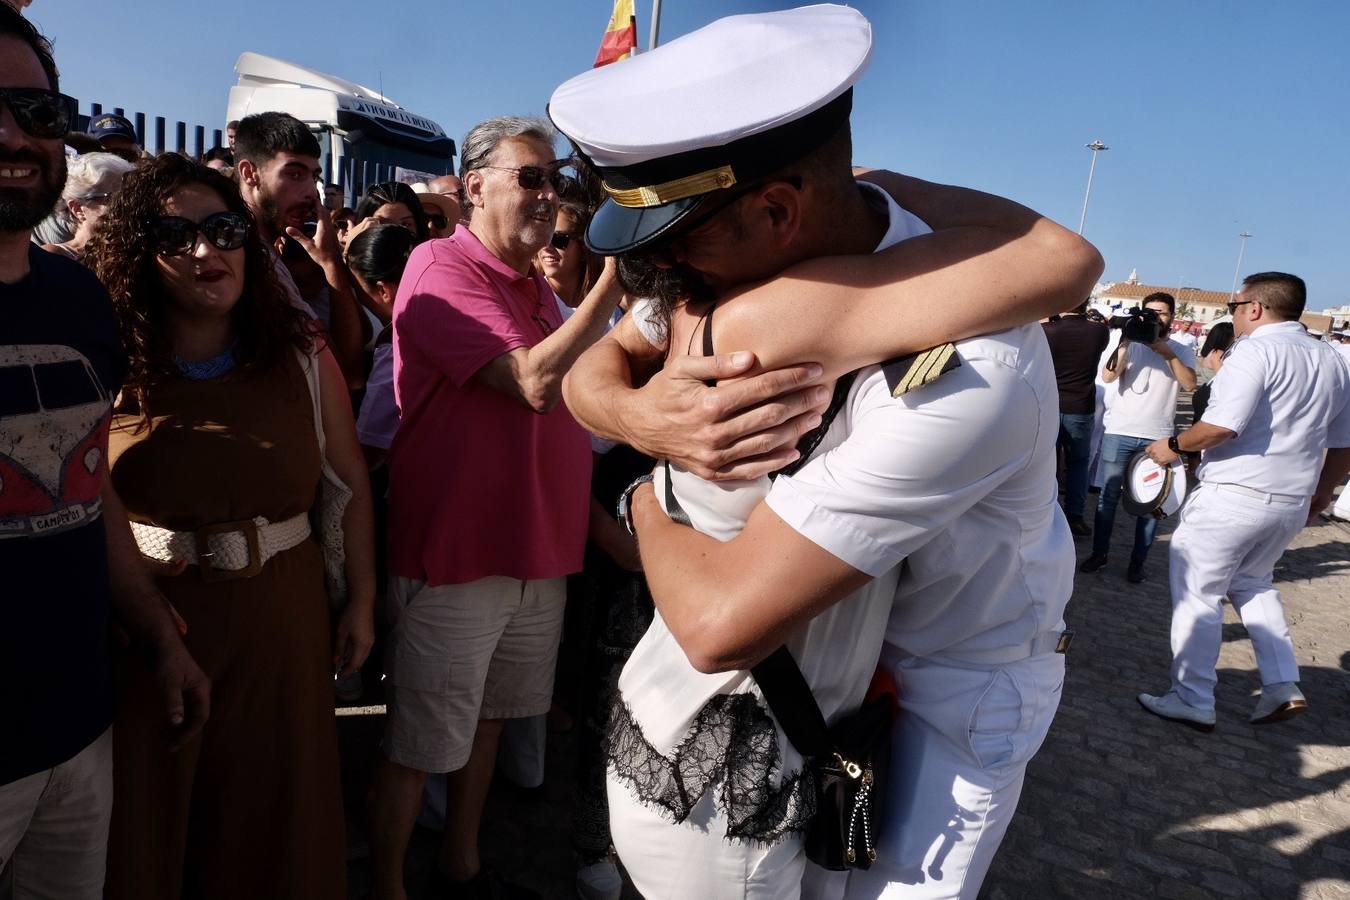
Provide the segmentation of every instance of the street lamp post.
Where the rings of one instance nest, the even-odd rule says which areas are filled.
[[[1230,303],[1234,299],[1243,256],[1245,249],[1245,243],[1252,235],[1244,230],[1239,236],[1241,240],[1239,253],[1236,266],[1231,290],[1230,291]]]
[[[1077,234],[1082,234],[1084,226],[1096,163],[1099,152],[1110,148],[1098,139],[1084,146],[1093,151],[1088,180]]]

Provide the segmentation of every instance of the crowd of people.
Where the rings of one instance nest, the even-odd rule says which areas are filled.
[[[1197,356],[1221,376],[1195,393],[1196,425],[1175,433],[1177,395],[1197,388],[1194,349],[1169,334],[1173,297],[1145,298],[1164,328],[1151,343],[1119,339],[1082,304],[1103,266],[1090,243],[1005,198],[854,166],[849,125],[853,87],[870,54],[870,26],[856,10],[825,6],[721,20],[648,56],[641,71],[596,68],[557,88],[546,118],[494,116],[468,131],[457,171],[422,184],[373,183],[347,208],[341,186],[323,183],[317,138],[290,114],[263,111],[234,122],[203,159],[145,153],[125,118],[99,115],[80,136],[48,42],[18,12],[0,4],[0,553],[8,585],[0,643],[0,705],[16,736],[0,749],[0,890],[25,898],[346,897],[346,820],[358,821],[370,846],[373,900],[406,900],[405,859],[418,817],[444,829],[427,897],[534,897],[490,865],[478,842],[494,773],[538,785],[548,733],[571,729],[578,744],[573,837],[580,897],[618,898],[626,873],[646,898],[975,897],[1016,807],[1026,766],[1048,733],[1062,690],[1077,536],[1094,541],[1079,573],[1104,570],[1127,461],[1203,450],[1199,484],[1172,544],[1173,689],[1139,701],[1162,716],[1210,727],[1222,597],[1232,597],[1252,633],[1266,686],[1253,721],[1278,721],[1306,707],[1270,568],[1350,467],[1350,370],[1332,348],[1297,331],[1305,290],[1294,275],[1253,275]],[[886,711],[884,735],[839,765],[861,785],[843,864],[804,839],[824,816],[827,756],[803,745],[796,721],[806,709],[838,732],[868,698]],[[334,703],[383,697],[388,713],[365,805],[343,808]],[[732,122],[705,88],[727,45],[741,48],[733,78],[759,73]],[[1141,582],[1158,520],[1139,516],[1126,578]],[[1217,554],[1215,532],[1237,517],[1246,530]]]

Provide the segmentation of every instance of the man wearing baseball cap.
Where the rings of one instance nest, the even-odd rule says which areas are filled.
[[[566,383],[568,407],[592,431],[673,461],[657,470],[662,494],[638,482],[626,494],[658,616],[623,671],[610,736],[610,828],[626,868],[645,897],[975,897],[1016,805],[1026,764],[1043,739],[1057,708],[1067,642],[1062,617],[1072,585],[1073,543],[1054,496],[1059,393],[1039,318],[1084,296],[1102,267],[1095,249],[1052,223],[1008,201],[895,176],[890,183],[906,202],[853,180],[849,119],[853,89],[871,54],[871,26],[852,8],[820,5],[773,13],[729,17],[632,60],[579,75],[555,91],[548,111],[610,195],[586,232],[592,250],[618,256],[631,286],[658,298],[581,359]],[[797,294],[812,293],[841,320],[865,303],[879,276],[930,291],[895,303],[931,309],[938,320],[975,295],[985,304],[984,320],[1005,328],[1012,308],[1005,275],[1046,304],[1016,327],[846,375],[811,442],[799,445],[805,463],[779,478],[711,484],[704,443],[777,405],[773,402],[723,423],[690,421],[681,443],[633,373],[671,350],[670,366],[716,378],[745,373],[720,357],[700,369],[680,362],[681,354],[760,348],[778,344],[803,313],[786,301],[748,317],[737,288],[787,271]],[[785,646],[829,723],[858,707],[876,659],[901,687],[902,727],[896,731],[889,786],[880,798],[884,825],[870,869],[839,876],[805,865],[799,833],[814,807],[809,774],[748,671]],[[828,378],[882,356],[852,355],[837,340],[867,341],[866,332],[829,323],[775,364],[820,360]],[[1001,216],[1015,239],[979,246],[959,244],[962,228],[980,230],[980,216]],[[721,409],[713,394],[745,391],[742,384],[696,389],[692,409]],[[909,269],[886,270],[875,260],[900,258],[912,253]],[[777,455],[772,442],[751,439],[748,452]],[[870,617],[877,590],[886,591],[879,624]],[[980,269],[994,257],[1012,263],[997,274]],[[835,268],[815,257],[855,254]]]
[[[94,118],[89,125],[89,134],[99,142],[105,151],[116,155],[133,162],[137,162],[143,157],[138,136],[132,123],[123,116],[115,114],[104,114]]]

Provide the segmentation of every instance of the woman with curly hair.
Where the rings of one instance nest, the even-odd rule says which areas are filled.
[[[370,496],[343,378],[322,337],[279,288],[251,216],[233,184],[214,170],[169,153],[128,174],[91,246],[89,259],[114,301],[130,363],[110,442],[111,473],[141,547],[186,626],[186,646],[212,680],[212,717],[199,738],[170,754],[156,684],[131,664],[122,667],[115,735],[115,807],[111,829],[107,897],[144,899],[249,897],[344,898],[344,833],[332,688],[335,666],[340,676],[360,668],[373,640],[373,556]],[[309,528],[324,459],[354,493],[343,518],[349,600],[332,641],[322,553]]]

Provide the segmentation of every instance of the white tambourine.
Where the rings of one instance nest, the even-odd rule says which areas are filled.
[[[1122,504],[1127,512],[1137,516],[1151,516],[1160,519],[1173,515],[1182,507],[1186,494],[1186,473],[1184,465],[1180,458],[1165,466],[1158,464],[1148,457],[1146,450],[1140,449],[1133,454],[1127,463],[1124,474]]]

